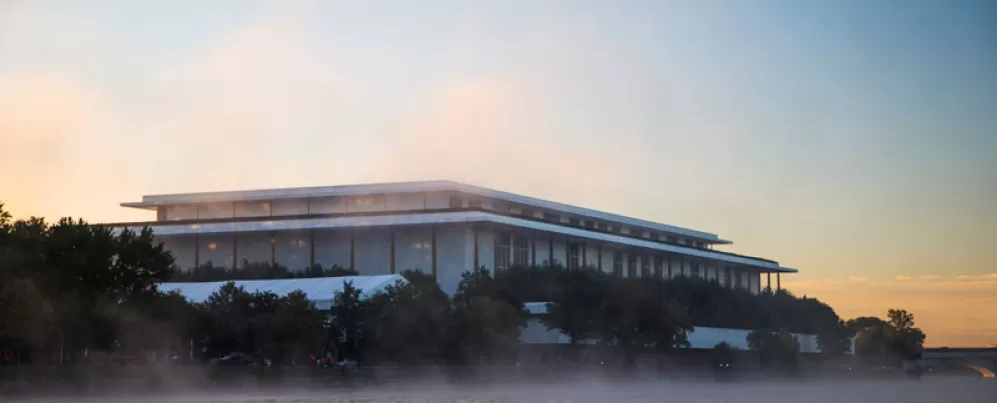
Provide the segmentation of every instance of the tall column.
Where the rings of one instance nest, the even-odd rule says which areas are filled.
[[[778,275],[776,276],[777,282],[777,290],[781,290],[781,278],[780,275],[782,274],[777,272],[776,274]]]
[[[475,270],[480,267],[479,258],[479,246],[478,241],[479,237],[478,224],[472,224],[473,242],[473,250],[474,268]]]
[[[766,287],[769,292],[773,291],[772,290],[771,285],[771,272],[767,272],[767,283]]]
[[[437,235],[436,226],[433,224],[431,234],[431,243],[432,247],[431,251],[432,255],[432,273],[435,280],[437,277]]]
[[[536,266],[536,239],[537,235],[538,234],[534,233],[530,235],[531,249],[531,266]]]
[[[395,275],[396,271],[396,234],[393,226],[390,230],[390,273]]]
[[[314,230],[309,230],[309,241],[310,249],[309,264],[309,268],[313,268],[315,264],[315,241]]]
[[[276,267],[276,232],[272,232],[271,235],[271,267]]]
[[[349,247],[349,263],[350,269],[356,271],[355,262],[355,229],[351,228],[350,232]]]
[[[671,266],[672,258],[672,254],[668,253],[666,253],[666,259],[667,273],[667,277],[669,280],[673,279],[672,264]]]
[[[600,243],[598,244],[597,245],[597,266],[599,271],[602,272],[603,270],[603,265],[602,260],[603,262],[602,253],[602,244]]]
[[[233,264],[232,271],[236,270],[238,268],[237,251],[238,240],[237,233],[233,233],[232,236],[233,247],[232,248],[232,260]],[[234,202],[233,205],[234,207]]]

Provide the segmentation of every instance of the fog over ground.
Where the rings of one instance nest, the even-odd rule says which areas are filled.
[[[420,387],[384,387],[348,390],[289,390],[252,393],[217,393],[164,396],[30,400],[22,401],[59,403],[64,402],[118,402],[181,403],[294,402],[298,403],[325,402],[483,402],[523,403],[532,402],[674,402],[678,403],[719,402],[759,403],[766,402],[850,402],[894,402],[915,403],[926,402],[992,403],[997,401],[997,381],[983,378],[938,376],[925,378],[919,381],[905,379],[885,380],[814,381],[784,382],[771,381],[718,383],[712,382],[605,382],[601,380],[546,383],[494,385],[475,387],[444,384],[426,384]]]

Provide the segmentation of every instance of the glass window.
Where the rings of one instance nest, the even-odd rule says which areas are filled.
[[[250,217],[271,216],[271,203],[267,201],[251,201],[249,202],[239,202],[235,203],[235,217]]]
[[[232,218],[234,214],[234,207],[233,203],[206,203],[198,205],[198,219]]]
[[[451,196],[449,199],[449,207],[452,208],[459,208],[463,207],[463,201],[460,197],[456,196]]]
[[[198,236],[198,266],[211,266],[217,268],[222,268],[231,269],[233,265],[234,246],[232,234],[202,234]]]
[[[700,275],[700,267],[699,262],[695,261],[691,261],[693,262],[690,262],[691,272],[693,277],[699,277]]]
[[[349,199],[348,212],[360,212],[383,211],[386,209],[385,201],[386,200],[383,195],[370,195],[368,196],[364,196],[354,197]]]
[[[309,200],[309,209],[311,214],[339,214],[347,212],[347,199],[344,197],[323,197],[321,198],[314,198]]]
[[[275,246],[275,258],[277,263],[285,267],[291,271],[302,271],[310,265],[311,257],[310,234],[306,231],[282,231],[276,233]]]
[[[188,220],[192,220],[197,219],[197,205],[189,204],[191,205],[176,205],[166,206],[165,219],[169,221]]]
[[[614,252],[613,273],[616,276],[622,277],[623,274],[624,256],[623,252],[619,251]]]
[[[309,213],[309,201],[306,199],[285,199],[281,200],[275,200],[271,203],[271,207],[270,211],[273,216],[282,216],[305,215]]]
[[[642,256],[641,259],[641,277],[645,278],[650,277],[650,260],[648,256]]]
[[[676,237],[674,236],[666,236],[666,242],[671,243],[678,243],[678,241]]]
[[[629,253],[627,261],[627,277],[632,278],[636,277],[637,271],[637,257],[634,253]]]
[[[657,278],[662,278],[664,271],[663,262],[664,264],[664,259],[661,255],[654,258],[654,276]]]
[[[568,269],[576,269],[580,268],[580,245],[577,243],[568,243],[568,259],[567,263]]]
[[[496,262],[495,267],[496,272],[510,268],[511,246],[511,234],[507,232],[498,233],[497,245],[495,257]]]
[[[580,224],[580,222],[578,218],[570,218],[569,220],[569,224],[573,226],[579,226]]]
[[[524,267],[529,265],[529,240],[527,236],[519,235],[515,237],[513,264],[518,267]]]

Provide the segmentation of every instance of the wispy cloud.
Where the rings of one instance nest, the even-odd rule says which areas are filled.
[[[848,280],[855,282],[866,282],[870,280],[869,277],[863,276],[850,276],[849,275]]]
[[[983,280],[981,281],[997,280],[997,273],[985,273],[987,274],[975,275],[960,275],[955,278],[961,280]]]
[[[905,281],[912,280],[912,277],[910,276],[903,275],[899,275],[895,277],[897,279],[895,280]]]
[[[921,280],[931,281],[940,279],[939,278],[939,276],[935,275],[922,275],[918,277]]]

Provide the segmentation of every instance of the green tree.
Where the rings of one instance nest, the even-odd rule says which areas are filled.
[[[726,342],[722,342],[715,345],[711,350],[709,356],[709,360],[714,367],[721,367],[726,365],[728,367],[734,363],[736,359],[736,350]]]
[[[575,344],[598,333],[600,309],[609,289],[612,285],[611,277],[601,272],[593,270],[572,270],[560,272],[555,281],[556,285],[551,302],[547,304],[547,313],[542,320],[548,329],[555,329],[559,330],[568,336],[571,343]]]
[[[793,334],[785,330],[777,332],[773,332],[769,330],[761,329],[750,332],[746,338],[747,343],[751,349],[759,353],[759,357],[761,365],[766,368],[776,368],[791,369],[796,367],[798,363],[798,355],[800,347],[799,342]]]
[[[599,313],[602,338],[605,343],[618,347],[625,356],[624,364],[632,368],[641,353],[650,349],[659,353],[668,352],[674,348],[688,345],[687,335],[693,329],[685,310],[666,299],[664,295],[660,295],[655,279],[625,279],[617,282],[602,305]]]
[[[362,298],[362,291],[354,286],[351,281],[347,281],[342,291],[336,292],[330,311],[329,330],[329,344],[335,348],[338,353],[339,359],[360,359],[365,336],[363,330],[365,326],[365,308]]]
[[[450,342],[453,349],[459,346],[463,357],[474,360],[490,360],[496,357],[507,357],[513,355],[519,343],[520,332],[526,326],[527,314],[521,301],[508,289],[504,287],[490,275],[487,270],[477,269],[463,274],[452,302],[453,307]]]
[[[366,302],[366,322],[369,339],[368,347],[376,351],[380,357],[402,363],[413,363],[421,361],[432,361],[442,358],[442,347],[448,332],[449,321],[451,317],[449,301],[433,280],[432,282],[420,282],[421,287],[413,283],[399,283],[386,287],[384,292],[376,294]],[[419,275],[409,274],[413,279],[422,280]]]
[[[923,331],[918,328],[914,327],[914,315],[906,310],[898,309],[889,309],[887,325],[885,329],[886,343],[887,351],[893,356],[905,359],[911,359],[919,357],[923,348],[923,343],[926,337]]]

